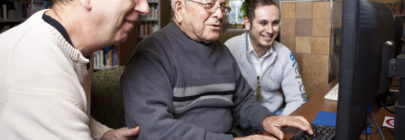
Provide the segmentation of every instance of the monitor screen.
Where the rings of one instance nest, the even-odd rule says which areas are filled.
[[[336,139],[341,140],[347,140],[358,139],[362,132],[366,128],[367,122],[367,113],[370,109],[370,106],[381,92],[387,90],[387,78],[381,75],[387,67],[388,62],[383,62],[383,51],[384,43],[394,40],[394,25],[393,16],[390,10],[383,4],[373,2],[370,0],[343,0],[342,33],[342,40],[339,79],[339,88],[338,107],[336,131]]]

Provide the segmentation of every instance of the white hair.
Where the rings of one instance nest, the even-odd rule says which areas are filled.
[[[171,6],[172,8],[170,9],[174,10],[174,5],[176,0],[171,0]]]

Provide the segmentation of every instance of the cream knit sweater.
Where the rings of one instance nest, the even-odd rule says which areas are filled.
[[[1,34],[0,35],[0,59],[2,63],[0,67],[0,139],[31,139],[29,140],[60,139],[85,140],[86,139],[100,139],[106,131],[111,130],[90,117],[90,86],[91,75],[87,74],[87,65],[90,61],[82,55],[81,52],[72,47],[65,39],[55,28],[44,21],[42,16],[46,10],[43,10],[36,13],[23,23]]]

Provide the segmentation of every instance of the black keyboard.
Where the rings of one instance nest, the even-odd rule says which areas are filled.
[[[329,126],[317,125],[311,124],[314,133],[313,135],[309,135],[306,131],[301,131],[294,135],[290,140],[333,140],[335,136],[336,129],[337,128],[333,126]]]

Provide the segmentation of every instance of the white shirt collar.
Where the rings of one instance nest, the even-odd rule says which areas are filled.
[[[251,57],[254,56],[257,58],[259,58],[254,50],[252,44],[251,45],[250,35],[248,35],[248,53]],[[269,47],[271,48],[267,50],[265,54],[261,57],[260,58],[265,58],[269,56],[270,54],[274,52],[273,48],[273,44],[274,44],[273,42],[272,47]]]

